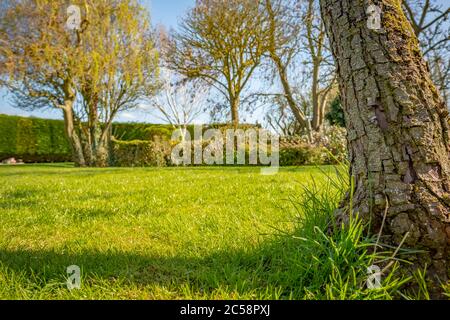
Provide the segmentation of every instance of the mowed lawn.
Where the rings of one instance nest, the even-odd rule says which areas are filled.
[[[288,200],[292,196],[301,196],[302,186],[312,182],[312,176],[319,182],[326,179],[321,171],[332,172],[332,167],[283,168],[276,176],[261,176],[259,168],[195,168],[77,169],[65,164],[56,165],[0,166],[0,299],[284,299],[293,298],[292,290],[284,280],[293,272],[280,261],[274,264],[272,254],[285,249],[275,244],[277,237],[293,228],[296,212]],[[82,270],[82,289],[69,291],[66,286],[66,267],[77,264]]]

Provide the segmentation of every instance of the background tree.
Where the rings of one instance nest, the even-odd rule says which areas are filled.
[[[54,107],[62,111],[66,124],[66,133],[72,147],[75,162],[80,165],[85,165],[80,138],[75,133],[73,118],[73,108],[76,98],[75,78],[80,75],[82,71],[76,59],[82,55],[82,50],[78,44],[74,44],[65,27],[66,17],[61,4],[51,1],[10,1],[7,6],[2,12],[2,18],[0,22],[1,62],[2,79],[1,84],[5,86],[13,93],[16,107],[27,109],[33,109]],[[77,34],[81,34],[82,30],[76,30]]]
[[[295,89],[289,76],[289,72],[294,62],[300,51],[300,36],[302,29],[302,24],[301,11],[297,1],[283,0],[265,0],[266,19],[268,46],[268,56],[279,79],[283,90],[283,97],[289,107],[297,122],[303,127],[307,134],[311,134],[311,124],[305,112],[301,107],[299,102],[295,95]],[[280,106],[281,101],[275,96],[275,104],[280,117],[267,116],[271,121],[270,126],[278,123],[277,127],[286,120],[286,109]],[[269,114],[273,112],[272,109]]]
[[[438,4],[436,0],[403,0],[403,6],[405,14],[411,23],[414,31],[420,42],[424,54],[430,65],[432,79],[437,86],[447,103],[449,103],[450,77],[450,26],[449,22],[450,8]]]
[[[93,165],[105,166],[108,151],[105,146],[111,124],[118,112],[136,106],[136,102],[152,86],[151,82],[157,70],[156,53],[152,50],[152,43],[149,34],[148,15],[136,1],[130,0],[105,1],[81,0],[70,3],[81,7],[82,21],[79,27],[73,30],[66,29],[68,4],[46,0],[36,0],[22,1],[10,1],[0,25],[0,40],[3,44],[0,58],[2,74],[1,84],[7,87],[14,97],[15,106],[25,109],[55,108],[61,110],[64,117],[67,137],[73,150],[75,164],[80,166]]]
[[[433,83],[413,28],[406,18],[399,0],[372,1],[382,8],[382,30],[371,30],[364,21],[368,19],[368,3],[363,5],[357,0],[321,0],[321,9],[338,70],[338,75],[348,132],[351,169],[351,175],[355,181],[352,208],[366,219],[370,219],[373,233],[382,230],[384,244],[401,245],[425,250],[417,255],[415,262],[422,267],[428,266],[427,277],[435,286],[431,289],[435,293],[439,292],[440,281],[447,282],[450,269],[450,161],[449,113],[445,103]]]
[[[171,44],[167,52],[168,65],[172,69],[189,78],[200,78],[214,86],[226,99],[229,106],[233,124],[236,128],[240,122],[239,113],[243,93],[247,86],[265,51],[266,43],[264,36],[263,17],[263,12],[258,2],[253,0],[198,0],[195,6],[182,21],[179,32],[175,33],[172,38]]]
[[[282,136],[292,136],[297,135],[301,133],[303,129],[298,121],[298,119],[294,117],[289,104],[283,95],[276,95],[271,99],[272,105],[269,111],[266,116],[266,120],[269,127]],[[303,109],[301,113],[305,114]]]
[[[318,1],[314,0],[304,0],[300,1],[288,0],[264,0],[265,4],[269,44],[268,49],[268,56],[280,81],[284,96],[294,116],[307,134],[312,140],[311,131],[320,131],[324,123],[325,111],[329,101],[329,96],[332,91],[334,82],[334,70],[323,24],[320,17]],[[299,72],[292,72],[298,68],[303,67],[302,78],[299,83]],[[289,74],[296,74],[294,78]]]
[[[151,27],[147,10],[134,0],[118,0],[112,1],[97,2],[94,8],[98,15],[95,19],[103,22],[91,28],[84,36],[84,49],[87,53],[81,62],[84,67],[84,71],[79,81],[79,91],[82,98],[76,113],[75,113],[80,135],[85,142],[85,159],[91,165],[106,166],[108,162],[108,145],[112,123],[119,112],[134,109],[147,97],[153,95],[156,91],[158,72],[158,54],[154,45],[154,37]]]
[[[162,83],[159,94],[149,100],[149,104],[145,109],[160,119],[170,124],[175,128],[183,130],[183,137],[186,134],[188,125],[193,123],[207,108],[206,104],[210,86],[206,86],[201,80],[191,80],[181,76],[172,71],[164,68],[161,73]]]
[[[317,132],[321,131],[324,123],[327,104],[329,103],[329,97],[335,82],[335,71],[332,64],[331,57],[331,53],[329,50],[324,25],[320,15],[320,10],[318,0],[307,0],[304,5],[305,7],[305,14],[303,19],[305,27],[305,33],[303,37],[303,43],[306,53],[306,64],[310,66],[309,71],[305,73],[310,80],[310,87],[309,97],[312,110],[312,122],[311,126],[313,130]]]

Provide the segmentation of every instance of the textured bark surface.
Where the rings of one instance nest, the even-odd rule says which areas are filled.
[[[337,66],[347,125],[352,177],[355,182],[353,206],[362,216],[371,220],[374,231],[378,233],[387,207],[387,219],[383,231],[383,243],[399,245],[406,236],[405,246],[424,249],[427,253],[416,255],[415,262],[421,266],[428,264],[430,279],[448,280],[450,265],[450,168],[449,115],[447,108],[431,80],[428,65],[424,60],[412,28],[402,11],[400,0],[367,1],[359,0],[321,0],[321,9]],[[371,3],[382,8],[382,30],[376,31],[368,28],[366,10]]]

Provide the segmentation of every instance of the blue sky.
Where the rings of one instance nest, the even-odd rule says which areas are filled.
[[[179,18],[191,7],[195,4],[195,0],[141,0],[150,10],[152,18],[153,24],[163,24],[169,27],[176,27]],[[62,118],[59,110],[52,110],[28,112],[12,107],[9,102],[5,92],[0,90],[0,113],[15,115],[32,116],[48,118],[54,118],[58,119]],[[155,118],[148,114],[144,114],[140,112],[128,112],[120,115],[117,119],[117,121],[125,121],[158,122]],[[448,0],[438,0],[438,3],[444,6],[448,6]],[[199,121],[207,121],[208,117],[206,115]],[[256,120],[251,117],[246,119],[250,122]],[[262,115],[256,116],[260,121]]]
[[[146,4],[150,10],[152,17],[153,23],[158,24],[163,24],[167,26],[176,26],[179,18],[191,7],[195,4],[195,0],[142,0],[142,3]]]

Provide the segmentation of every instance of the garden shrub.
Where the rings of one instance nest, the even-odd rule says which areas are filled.
[[[166,140],[144,141],[143,140],[125,141],[113,140],[112,145],[112,165],[119,167],[145,167],[149,166],[160,167],[166,167],[169,163],[171,149],[170,145]]]
[[[321,133],[316,135],[315,140],[316,138],[315,145],[320,147],[321,146],[327,149],[332,156],[331,163],[341,163],[346,161],[348,157],[347,144],[346,134],[347,132],[345,128],[334,126],[330,127],[325,127]]]
[[[325,116],[326,119],[332,127],[333,126],[345,127],[345,117],[342,105],[341,97],[337,96],[332,102],[330,106],[330,110]]]
[[[320,165],[329,164],[330,161],[327,149],[322,147],[314,147],[310,145],[305,144],[295,145],[285,146],[280,148],[280,166],[291,166],[314,165]]]
[[[296,137],[285,137],[281,139],[280,146],[280,166],[318,165],[337,164],[343,162],[347,159],[347,152],[346,131],[344,128],[334,127],[325,127],[321,133],[313,133],[313,141],[309,141],[307,137],[300,136]]]
[[[331,165],[343,162],[347,159],[346,134],[346,130],[338,127],[329,127],[324,129],[321,133],[313,133],[313,141],[309,141],[306,137],[299,136],[295,137],[285,137],[280,140],[280,166],[324,165]],[[194,157],[195,151],[194,144],[192,141],[191,146],[191,159],[190,164],[196,166],[205,166],[208,164],[195,164]],[[250,153],[248,142],[245,147],[246,165],[251,165],[249,161]],[[226,139],[225,137],[223,148],[223,165],[226,165]],[[237,153],[235,150],[234,157],[234,161],[233,165],[237,165]],[[203,141],[203,151],[211,142]],[[224,138],[226,128],[221,128]],[[172,141],[172,147],[179,143]],[[261,165],[259,155],[257,165]],[[267,148],[270,150],[270,146]]]

